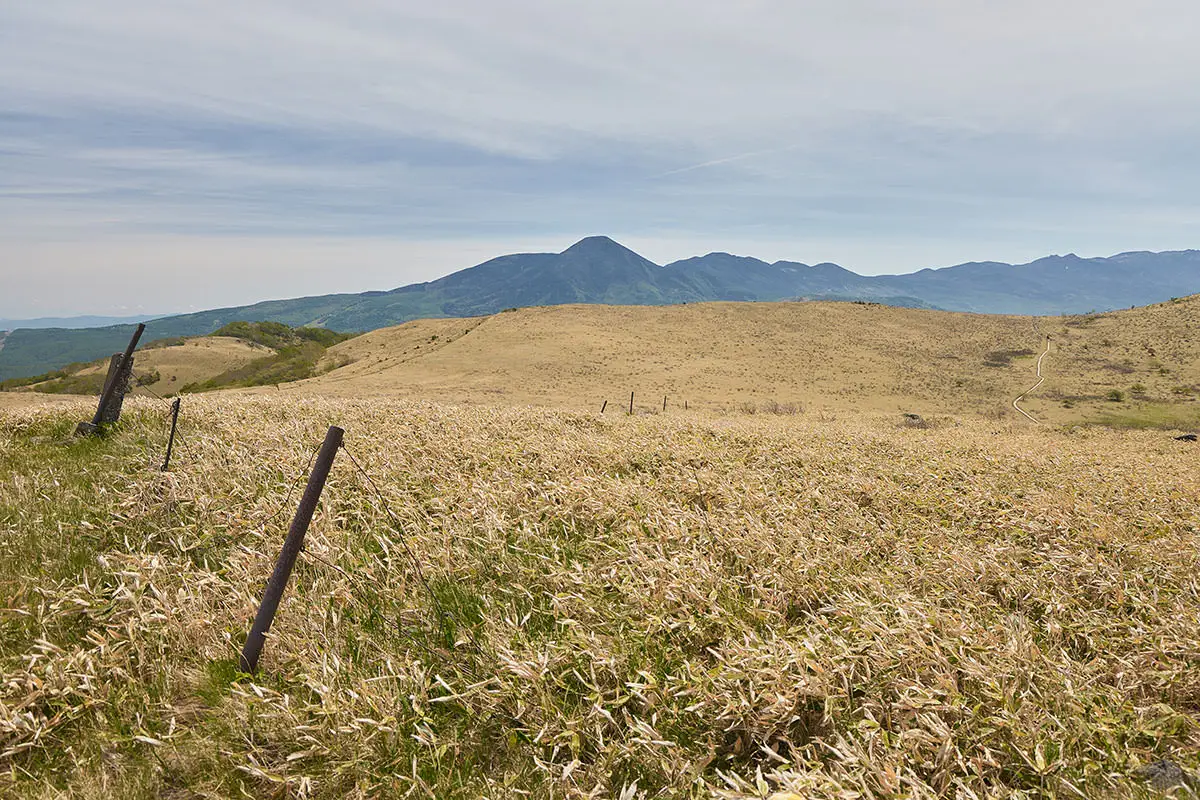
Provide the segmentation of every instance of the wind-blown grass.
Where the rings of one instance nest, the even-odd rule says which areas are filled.
[[[25,411],[0,414],[0,792],[13,797],[423,796],[430,797],[758,797],[785,791],[804,797],[984,797],[1129,795],[1135,767],[1164,755],[1195,768],[1200,737],[1200,574],[1195,555],[1200,523],[1200,471],[1194,447],[1150,432],[1058,431],[978,421],[915,430],[887,418],[819,421],[806,416],[702,417],[672,413],[632,418],[550,411],[212,396],[189,399],[174,468],[168,475],[146,469],[162,442],[161,407],[134,399],[124,427],[106,440],[59,444],[79,414]],[[329,423],[346,427],[348,448],[380,487],[382,501],[341,453],[255,678],[235,672],[236,656],[299,494],[298,479]],[[436,606],[405,550],[416,554]]]

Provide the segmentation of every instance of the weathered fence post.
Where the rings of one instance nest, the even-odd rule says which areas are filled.
[[[108,369],[101,391],[101,395],[107,392],[117,379],[121,371],[122,361],[122,353],[113,353],[110,358]]]
[[[90,423],[80,422],[75,431],[75,436],[84,436],[96,433],[102,423],[113,422],[120,418],[120,405],[115,398],[119,396],[122,401],[132,375],[133,353],[145,328],[145,324],[139,323],[124,353],[120,356],[114,355],[95,415]]]
[[[604,414],[607,406],[607,400],[604,400],[600,413]]]
[[[633,415],[634,411],[634,392],[631,392],[630,398],[629,409],[629,415]]]
[[[180,411],[181,399],[177,397],[173,400],[172,407],[172,412],[171,425],[168,443],[164,460],[160,471],[168,471],[175,437],[178,418]]]
[[[125,396],[132,389],[132,359],[126,365],[121,354],[114,354],[110,360],[109,374],[106,378],[105,387],[110,393],[110,398],[101,415],[101,423],[110,424],[119,421]]]
[[[271,626],[297,557],[303,546],[303,541],[337,452],[342,443],[344,431],[341,427],[331,426],[319,451],[307,484],[274,569],[266,585],[261,604],[241,653],[240,668],[243,672],[254,673],[265,641],[265,636]]]
[[[663,403],[663,409],[662,407],[663,412],[666,412],[667,408],[667,396],[664,396]]]

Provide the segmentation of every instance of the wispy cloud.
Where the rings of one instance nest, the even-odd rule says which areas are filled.
[[[530,0],[453,0],[441,3],[190,0],[39,1],[0,8],[0,278],[6,284],[0,314],[13,316],[34,296],[20,285],[31,247],[50,254],[55,243],[103,251],[112,271],[140,262],[137,241],[178,241],[192,252],[229,259],[235,246],[262,260],[255,239],[294,254],[306,240],[344,242],[334,261],[348,279],[378,274],[355,265],[351,252],[396,255],[394,285],[438,269],[466,266],[481,246],[563,247],[573,235],[596,232],[648,243],[678,242],[678,258],[726,240],[804,260],[833,259],[866,271],[900,271],[962,258],[1017,258],[1051,250],[1103,251],[1195,245],[1200,122],[1200,55],[1192,39],[1200,11],[1190,0],[1014,2],[849,0],[839,3],[702,0],[615,0],[599,5]],[[228,288],[228,303],[275,292],[273,272],[247,269]],[[97,294],[67,292],[49,312],[96,310]],[[41,274],[67,273],[68,266],[45,254],[36,265]]]
[[[707,168],[785,152],[796,149],[800,145],[789,145],[787,146],[753,151],[706,161],[700,163],[672,169],[654,176],[656,178],[661,178]]]

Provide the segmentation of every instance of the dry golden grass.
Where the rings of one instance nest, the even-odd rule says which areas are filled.
[[[173,346],[140,350],[134,355],[135,370],[139,375],[154,371],[160,375],[160,380],[148,388],[159,395],[174,394],[188,384],[202,382],[229,370],[237,368],[271,353],[270,349],[235,338],[225,337],[197,337]],[[107,371],[108,363],[107,358],[101,363],[90,365],[76,373],[81,376]],[[135,387],[132,394],[150,396],[145,387]]]
[[[158,375],[157,379],[145,385],[135,383],[130,394],[135,396],[158,397],[175,394],[190,384],[204,381],[273,353],[271,349],[239,339],[227,337],[198,337],[176,345],[139,350],[134,357],[134,374],[140,378]],[[109,359],[105,358],[73,370],[64,377],[0,392],[0,406],[9,408],[33,406],[48,402],[45,398],[59,394],[98,395],[109,366]]]
[[[1119,415],[1132,419],[1166,413],[1191,422],[1188,428],[1200,425],[1200,295],[1154,306],[1061,320],[1055,328],[1051,354],[1046,361],[1048,379],[1038,396],[1041,409],[1051,416],[1076,414],[1087,420]],[[1108,400],[1106,396],[1115,391],[1125,396],[1119,403]],[[1058,411],[1064,403],[1074,405],[1079,411]]]
[[[1200,424],[1200,302],[1197,296],[1157,306],[1092,316],[1031,318],[961,314],[842,303],[716,303],[663,307],[564,306],[526,309],[473,319],[422,320],[364,335],[331,348],[318,369],[324,376],[261,391],[336,397],[400,397],[466,404],[537,405],[595,411],[606,402],[613,413],[625,408],[632,390],[640,412],[682,405],[712,411],[885,411],[1018,418],[1010,402],[1033,384],[1035,359],[1051,336],[1051,350],[1044,362],[1046,382],[1021,403],[1038,420],[1052,424],[1102,423],[1196,430]],[[149,388],[162,395],[254,360],[263,350],[236,339],[207,338],[137,354],[138,371],[156,370],[163,377]]]
[[[202,382],[222,373],[242,366],[271,353],[270,349],[235,338],[225,337],[203,337],[189,340],[180,345],[142,351],[135,356],[135,363],[138,370],[156,370],[161,376],[160,382],[149,386],[159,394],[174,393],[188,384]]]
[[[37,408],[44,408],[74,406],[80,398],[71,396],[45,395],[21,391],[13,391],[11,392],[0,392],[0,410],[7,410]]]
[[[1045,363],[1048,382],[1022,405],[1038,418],[1053,423],[1081,422],[1114,412],[1133,413],[1148,405],[1170,406],[1184,425],[1194,416],[1200,422],[1200,297],[1181,302],[1094,317],[1033,318],[959,314],[842,303],[718,303],[663,307],[566,306],[525,309],[477,319],[421,321],[370,333],[331,349],[331,357],[354,361],[322,377],[283,388],[296,393],[351,397],[384,395],[478,404],[532,404],[592,410],[607,400],[612,411],[625,406],[633,390],[643,411],[660,407],[664,395],[673,404],[721,411],[788,403],[813,410],[903,411],[1016,417],[1010,401],[1034,383],[1034,363],[1049,334],[1055,343]],[[1129,403],[1112,403],[1105,395],[1122,390]],[[1144,396],[1132,394],[1138,384],[1148,388]]]
[[[162,448],[162,406],[134,399],[122,430],[108,439],[57,445],[79,414],[52,410],[0,411],[0,794],[16,797],[731,797],[1058,797],[1132,796],[1136,767],[1164,755],[1195,769],[1200,748],[1200,566],[1200,467],[1195,448],[1147,431],[1062,430],[968,416],[923,429],[899,427],[891,415],[727,416],[673,413],[630,418],[536,408],[456,407],[425,402],[206,395],[188,400],[180,459],[170,475],[144,469]],[[255,679],[231,669],[297,497],[289,493],[329,423],[346,427],[348,448],[378,484],[382,501],[341,453]],[[413,551],[443,614],[427,595],[405,548]]]
[[[660,407],[664,394],[679,404],[714,409],[771,401],[828,407],[893,410],[919,404],[946,411],[959,399],[983,409],[1002,405],[1007,394],[1018,392],[1026,375],[978,375],[960,392],[942,363],[1008,347],[1015,342],[1037,345],[1034,323],[1027,319],[948,314],[846,304],[812,303],[713,303],[663,307],[566,306],[524,309],[478,320],[436,321],[440,331],[458,333],[455,339],[425,352],[405,352],[411,341],[428,340],[428,320],[371,333],[333,349],[356,362],[310,383],[296,385],[295,391],[345,394],[386,393],[463,402],[535,404],[598,408],[605,399],[618,408],[633,390],[642,396],[642,408]]]

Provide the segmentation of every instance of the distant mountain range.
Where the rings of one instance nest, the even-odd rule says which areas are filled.
[[[144,321],[154,315],[140,315],[114,317],[106,316],[93,316],[89,315],[65,317],[45,317],[26,319],[0,319],[0,331],[6,331],[21,328],[38,329],[47,328],[58,328],[71,329],[92,328]]]
[[[231,321],[280,321],[294,326],[317,325],[340,331],[366,331],[415,319],[487,315],[512,307],[582,303],[654,305],[705,301],[864,300],[896,305],[995,314],[1070,314],[1149,304],[1200,292],[1200,251],[1132,252],[1105,258],[1050,256],[1024,265],[978,262],[902,275],[862,276],[832,263],[769,262],[718,252],[659,266],[605,236],[587,237],[563,252],[505,255],[436,280],[383,291],[298,298],[166,317],[150,321],[145,339],[208,334]],[[133,326],[119,325],[81,330],[58,328],[13,330],[0,348],[0,379],[38,374],[71,362],[91,360],[122,349]]]

